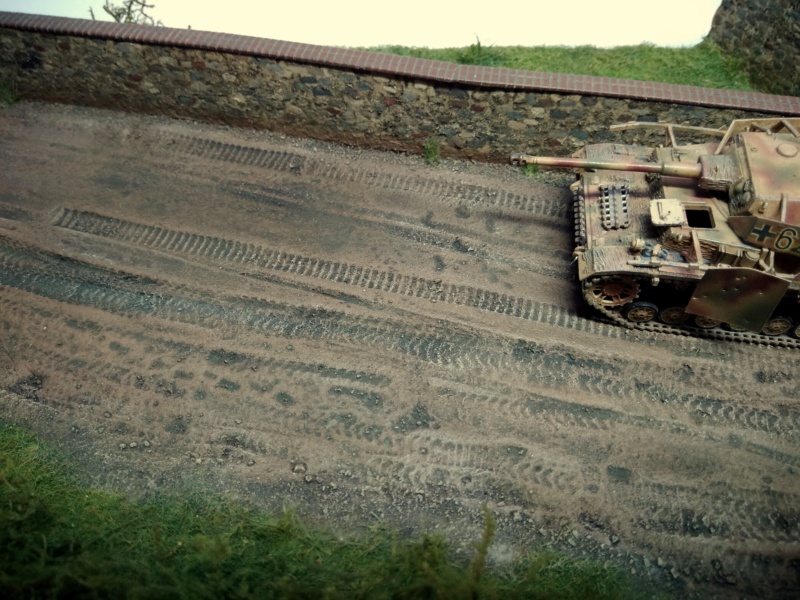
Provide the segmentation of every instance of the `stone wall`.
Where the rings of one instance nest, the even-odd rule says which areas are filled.
[[[660,142],[662,134],[637,132],[609,133],[608,125],[630,121],[657,121],[719,127],[736,118],[764,115],[771,111],[716,107],[612,95],[614,89],[635,89],[627,84],[640,84],[643,96],[652,95],[656,85],[670,92],[722,98],[730,106],[737,97],[762,102],[760,95],[655,84],[573,76],[553,76],[562,88],[574,88],[573,79],[594,90],[600,81],[602,93],[571,93],[541,86],[479,85],[408,75],[419,65],[408,58],[404,72],[375,74],[374,70],[281,60],[259,52],[219,51],[176,45],[122,41],[116,31],[166,38],[199,34],[235,38],[220,44],[242,49],[241,37],[157,28],[125,29],[122,25],[45,18],[49,20],[78,22],[81,27],[121,28],[99,35],[73,35],[0,27],[0,78],[13,82],[21,97],[159,114],[243,126],[379,148],[420,152],[427,139],[439,140],[443,155],[503,161],[514,151],[561,155],[569,153],[589,142],[612,141]],[[472,82],[473,73],[487,73],[503,82],[506,70],[470,71],[461,78]],[[385,56],[362,52],[347,60],[360,63]],[[794,109],[800,114],[800,101]]]
[[[709,36],[725,53],[742,62],[752,81],[762,89],[778,94],[800,95],[800,71],[797,67],[800,62],[800,2],[796,0],[723,0],[715,15]]]

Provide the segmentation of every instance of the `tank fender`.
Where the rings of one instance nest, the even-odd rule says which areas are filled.
[[[736,268],[719,268],[709,269],[697,285],[693,295],[686,308],[687,313],[719,320],[758,333],[769,319],[789,288],[790,282],[779,277],[752,268],[738,267]]]

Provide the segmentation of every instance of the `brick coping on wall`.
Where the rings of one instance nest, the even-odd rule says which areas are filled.
[[[494,89],[613,97],[792,115],[800,115],[800,97],[698,87],[692,86],[592,76],[529,71],[492,67],[464,65],[350,49],[268,39],[242,35],[58,17],[0,11],[0,28],[113,40],[121,42],[169,46],[261,57],[438,83]]]

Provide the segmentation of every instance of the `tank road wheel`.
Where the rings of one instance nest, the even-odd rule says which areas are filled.
[[[723,321],[703,316],[694,316],[694,324],[698,327],[702,329],[712,329],[720,325]]]
[[[654,320],[658,315],[658,309],[656,305],[648,302],[632,302],[623,309],[624,315],[628,320],[634,323],[645,323]]]
[[[791,318],[780,316],[771,318],[764,326],[761,331],[762,334],[772,336],[776,336],[785,334],[791,330],[792,330],[793,324]]]
[[[631,278],[620,276],[611,276],[598,279],[593,281],[586,289],[585,295],[588,301],[595,306],[604,308],[617,307],[630,303],[638,296],[639,290],[637,283]]]
[[[686,313],[683,307],[674,306],[672,307],[666,308],[660,311],[659,318],[663,323],[673,326],[677,326],[682,325],[688,321],[691,316],[687,313]]]

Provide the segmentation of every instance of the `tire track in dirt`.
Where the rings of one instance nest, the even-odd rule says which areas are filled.
[[[633,400],[645,400],[655,404],[669,404],[682,407],[690,414],[701,416],[704,423],[716,425],[735,425],[740,428],[786,435],[791,441],[800,428],[800,411],[785,408],[778,412],[752,408],[701,393],[685,392],[690,381],[678,381],[671,385],[649,381],[645,374],[658,371],[659,365],[621,359],[612,362],[590,358],[580,359],[567,352],[521,340],[514,346],[513,354],[529,365],[528,378],[531,382],[546,382],[553,388],[577,387],[581,391],[593,393],[600,396]],[[738,376],[734,367],[717,373],[727,381],[735,382]],[[699,380],[695,385],[702,390],[705,386],[704,380]],[[633,377],[628,378],[621,376],[626,373],[638,373]]]
[[[682,443],[679,438],[701,440],[708,434],[701,432],[701,428],[672,421],[664,421],[649,416],[630,414],[613,408],[599,407],[568,401],[523,390],[510,390],[503,394],[493,394],[480,391],[480,387],[472,383],[468,386],[454,381],[433,389],[439,398],[447,398],[448,403],[463,407],[472,407],[476,404],[488,404],[497,415],[506,430],[518,432],[520,436],[529,437],[541,429],[541,436],[555,427],[590,430],[601,436],[611,433],[634,429],[659,432],[664,435],[677,436],[674,445]],[[743,442],[738,435],[730,434],[723,443],[783,465],[794,467],[800,466],[800,454],[791,454],[751,442]],[[768,429],[750,427],[753,423],[742,419],[716,424],[739,429],[752,429],[789,436],[788,443],[800,444],[800,439],[795,439],[799,429],[793,425],[782,428],[774,425]],[[467,416],[457,413],[449,417],[461,420],[468,419],[473,410],[465,411]]]
[[[252,298],[228,298],[221,304],[189,295],[175,296],[157,291],[161,286],[149,278],[141,281],[130,275],[104,271],[76,261],[66,261],[87,276],[84,280],[72,278],[64,270],[64,259],[14,247],[14,243],[4,243],[0,248],[8,268],[0,277],[0,282],[64,301],[79,303],[114,312],[134,312],[212,327],[220,323],[275,332],[287,337],[304,336],[320,339],[334,339],[342,333],[352,344],[370,343],[451,368],[502,368],[525,372],[530,380],[556,387],[573,386],[576,380],[584,391],[628,399],[643,398],[652,402],[676,404],[714,424],[735,424],[743,428],[782,434],[796,432],[800,423],[800,412],[785,410],[779,414],[734,405],[711,397],[672,390],[640,378],[630,383],[618,376],[627,369],[642,368],[641,364],[578,359],[569,353],[518,339],[510,349],[502,339],[488,345],[469,332],[456,335],[437,327],[426,335],[395,322],[286,305]],[[158,228],[143,228],[147,239],[179,239],[184,247],[217,248],[209,236],[186,236]],[[331,262],[321,268],[318,262],[311,271],[363,286],[364,270]],[[537,307],[520,318],[546,317],[539,322],[564,327],[576,323],[577,317],[564,318],[553,307]],[[387,291],[397,290],[413,296],[428,281],[406,277],[388,280]],[[254,253],[254,245],[238,243],[227,244],[225,253],[246,261]],[[493,307],[498,294],[482,291],[468,296],[476,308]],[[285,265],[298,264],[274,251],[269,255],[274,264],[283,259]],[[7,260],[15,256],[24,261],[16,266]],[[604,370],[615,376],[591,375]],[[29,262],[35,254],[45,262]],[[46,271],[39,276],[30,271]]]
[[[578,465],[552,464],[534,457],[538,453],[519,446],[450,442],[438,437],[435,431],[421,430],[412,425],[410,432],[393,442],[381,424],[364,421],[352,405],[380,409],[383,401],[380,394],[359,388],[336,385],[328,389],[328,397],[345,404],[338,410],[325,406],[317,407],[311,416],[304,410],[259,405],[260,418],[254,421],[272,426],[256,425],[236,429],[253,439],[276,430],[315,435],[330,441],[341,438],[358,440],[373,446],[378,454],[367,461],[367,468],[379,476],[389,476],[411,487],[454,487],[477,490],[487,485],[513,490],[513,482],[524,481],[527,486],[550,488],[572,494],[592,483],[579,473]],[[798,527],[798,513],[789,507],[798,506],[798,496],[778,493],[768,495],[737,489],[725,489],[725,495],[687,486],[677,486],[654,482],[638,482],[619,499],[637,510],[636,519],[650,528],[670,534],[679,533],[693,537],[725,536],[766,541],[791,541]],[[160,397],[178,397],[187,393],[168,381],[146,379],[135,371],[105,361],[90,363],[78,357],[40,347],[31,350],[47,363],[67,372],[79,371],[88,384],[88,374],[128,387],[135,387]],[[144,338],[134,340],[143,345],[158,344],[164,349],[201,353],[209,363],[241,371],[272,364],[287,365],[221,349],[188,348],[165,339]],[[339,370],[333,373],[320,373],[319,366],[288,364],[292,370],[315,377],[343,376],[349,381],[355,380],[362,384],[373,383],[361,379],[363,374]],[[587,409],[546,397],[547,408],[556,408],[556,412],[571,414]],[[425,458],[410,464],[393,457],[391,447],[399,443],[403,450]],[[604,409],[601,414],[603,423],[625,423],[626,417]],[[80,330],[92,329],[92,323],[73,324]],[[378,387],[391,385],[386,379],[376,376]],[[604,429],[608,427],[593,427],[584,421],[578,421],[578,426]],[[466,396],[467,401],[486,401],[482,398]],[[542,411],[538,405],[532,412],[539,415]],[[676,502],[683,507],[676,513]],[[526,409],[531,410],[528,398]]]
[[[625,414],[613,409],[597,408],[519,391],[516,397],[479,394],[468,391],[455,392],[459,384],[452,383],[443,388],[437,388],[438,398],[447,398],[448,402],[460,407],[469,407],[455,413],[448,412],[448,420],[459,419],[469,422],[472,414],[484,414],[484,410],[473,407],[475,403],[490,402],[492,412],[497,415],[506,415],[505,419],[499,416],[495,427],[518,439],[548,439],[548,432],[562,427],[587,429],[591,432],[564,433],[567,437],[585,440],[594,435],[599,443],[608,436],[614,439],[631,436],[631,429],[648,429],[679,437],[670,442],[660,435],[659,442],[680,447],[690,438],[705,444],[710,441],[699,426],[696,430],[674,423],[661,423],[649,417]],[[696,487],[683,486],[678,500],[675,486],[653,482],[645,489],[627,482],[631,476],[629,470],[614,467],[614,473],[620,472],[627,485],[619,500],[619,505],[636,501],[630,512],[641,515],[637,523],[650,529],[648,515],[652,513],[667,515],[691,514],[702,521],[715,520],[729,525],[724,531],[718,527],[716,534],[738,540],[740,530],[747,530],[751,539],[778,541],[790,541],[796,531],[774,533],[772,525],[759,526],[760,521],[750,511],[762,495],[760,491],[736,488],[728,491],[729,502],[709,505],[703,485]],[[732,433],[727,442],[732,446],[789,466],[795,465],[799,457],[754,444],[731,443],[736,437]],[[800,496],[796,494],[783,495],[780,522],[796,522],[796,509]],[[602,486],[603,479],[595,477],[586,479],[580,489]],[[524,450],[529,457],[537,454],[531,445]],[[761,499],[758,506],[766,507],[771,501]],[[522,404],[517,398],[525,398]],[[713,529],[705,533],[715,534]]]
[[[383,230],[390,236],[445,250],[451,250],[532,272],[564,280],[573,280],[572,256],[568,250],[553,246],[535,235],[529,235],[525,240],[491,237],[491,243],[498,248],[511,249],[517,253],[535,254],[542,259],[533,264],[496,252],[489,256],[485,248],[486,238],[473,229],[458,227],[445,221],[433,221],[432,210],[423,218],[375,209],[371,209],[339,202],[332,213],[339,217],[344,216],[352,222]],[[238,200],[244,200],[262,205],[285,208],[290,202],[297,210],[308,201],[307,194],[290,188],[278,189],[262,185],[238,182],[225,185],[220,188]],[[566,233],[568,225],[555,225],[549,220],[527,217],[524,221],[527,227],[552,230]],[[506,220],[519,223],[522,219],[501,212],[481,213],[482,220]]]
[[[351,439],[360,440],[370,445],[391,445],[393,439],[384,435],[384,427],[371,416],[383,416],[386,394],[392,391],[392,380],[385,375],[336,367],[320,363],[313,364],[265,357],[236,350],[187,344],[166,338],[148,336],[125,328],[102,326],[91,321],[77,321],[67,318],[66,329],[93,341],[81,346],[62,333],[56,334],[57,344],[26,343],[24,351],[28,362],[46,365],[47,376],[59,380],[63,389],[73,389],[71,396],[63,398],[36,398],[38,402],[57,408],[74,409],[77,404],[97,403],[77,389],[107,389],[110,383],[116,391],[114,397],[135,397],[161,406],[157,432],[184,415],[174,415],[171,406],[181,398],[191,397],[202,405],[212,402],[220,409],[229,404],[247,408],[249,425],[240,425],[235,428],[254,439],[286,437],[290,430],[296,434],[313,435],[332,441]],[[5,314],[36,313],[38,326],[58,332],[62,316],[3,298],[1,305]],[[132,434],[124,421],[109,421],[119,435]],[[113,360],[98,359],[98,344],[113,351],[102,355]],[[309,397],[323,400],[311,404]]]
[[[84,211],[62,209],[53,222],[54,226],[106,238],[111,240],[135,244],[162,251],[272,271],[282,274],[333,282],[361,288],[414,297],[433,302],[442,302],[505,315],[515,318],[616,339],[626,337],[626,341],[656,346],[658,337],[627,337],[627,330],[595,320],[582,318],[569,309],[491,290],[462,285],[449,284],[440,279],[435,280],[401,274],[349,263],[302,255],[249,243],[219,237],[196,234],[141,224]],[[681,345],[687,350],[696,348],[701,341],[668,335],[670,342]],[[605,393],[614,393],[614,389],[605,389]]]
[[[594,334],[619,337],[620,328],[586,321],[564,308],[540,303],[533,300],[471,286],[448,284],[440,280],[434,280],[314,257],[300,255],[249,243],[134,223],[89,212],[64,209],[53,221],[54,226],[79,232],[165,251],[284,273],[419,298],[424,300],[461,305],[532,321],[579,330],[591,325]]]
[[[390,456],[374,456],[366,464],[374,477],[389,477],[410,487],[421,489],[451,489],[500,487],[523,506],[526,494],[540,497],[547,490],[574,495],[586,490],[609,490],[617,505],[630,518],[625,528],[639,526],[669,535],[708,539],[753,540],[777,543],[795,541],[800,533],[800,494],[755,490],[716,483],[710,490],[703,486],[675,485],[631,476],[627,469],[609,466],[612,482],[600,468],[594,474],[581,467],[577,458],[573,461],[548,459],[534,443],[526,446],[475,444],[451,441],[428,430],[404,437],[402,448],[416,457],[410,461]]]
[[[526,446],[474,446],[445,441],[434,431],[416,434],[411,441],[416,454],[435,455],[434,465],[446,472],[467,466],[464,455],[476,456],[475,467],[495,473],[516,474],[511,480],[555,487],[573,494],[580,490],[604,486],[605,460],[600,456],[596,475],[579,466],[582,456],[574,456],[576,464],[555,469],[543,463],[536,439],[548,439],[547,433],[558,427],[589,429],[586,433],[564,434],[566,439],[594,437],[600,442],[611,434],[628,437],[631,429],[653,430],[678,438],[670,441],[661,436],[661,443],[678,447],[690,439],[703,444],[709,443],[706,433],[673,423],[664,423],[645,416],[629,415],[613,409],[592,407],[520,391],[519,397],[481,395],[466,391],[456,392],[454,383],[447,387],[434,389],[439,399],[447,398],[446,404],[463,407],[463,414],[448,412],[448,422],[454,419],[469,422],[474,414],[485,414],[484,410],[474,407],[475,403],[489,403],[497,421],[496,427],[512,439],[527,439]],[[668,533],[675,533],[675,520],[691,515],[694,529],[687,534],[781,542],[793,541],[800,532],[800,495],[749,489],[727,485],[722,493],[707,490],[705,486],[675,485],[634,476],[626,469],[614,467],[610,473],[626,486],[618,501],[622,505],[629,505],[639,524]],[[798,457],[753,444],[733,443],[732,447],[761,456],[785,465],[797,465]],[[422,457],[418,463],[401,466],[404,474],[426,469]],[[696,523],[718,523],[701,531]],[[576,452],[562,450],[557,454],[565,457]],[[420,476],[410,477],[413,482],[420,482]],[[722,443],[732,444],[733,435]]]
[[[800,494],[790,494],[774,491],[734,489],[725,484],[716,484],[707,489],[649,481],[641,481],[633,484],[636,493],[619,494],[619,501],[637,510],[636,521],[651,528],[671,534],[679,534],[690,537],[746,539],[773,542],[794,542],[800,534]],[[659,505],[648,500],[632,502],[637,499],[663,498],[667,501]]]
[[[426,330],[383,319],[355,317],[345,313],[301,307],[254,298],[236,297],[215,301],[195,296],[184,290],[182,295],[174,295],[161,289],[144,291],[153,285],[149,280],[140,284],[135,276],[103,271],[84,264],[72,263],[80,273],[66,274],[64,265],[45,265],[29,260],[10,260],[4,248],[0,248],[0,257],[4,267],[0,275],[0,283],[63,302],[85,305],[117,314],[142,314],[162,319],[195,324],[210,328],[221,327],[243,328],[272,333],[288,338],[332,339],[358,346],[366,343],[419,358],[443,366],[455,366],[457,359],[462,368],[481,368],[498,365],[500,359],[493,352],[475,348],[475,336],[466,332],[453,333],[453,328],[430,326]]]
[[[21,176],[12,191],[10,219],[0,223],[0,307],[19,338],[19,373],[32,356],[68,381],[54,391],[67,390],[81,375],[98,406],[112,406],[115,418],[146,429],[151,418],[162,436],[174,413],[195,413],[187,433],[176,436],[157,460],[178,459],[177,470],[197,469],[195,459],[226,461],[226,474],[254,487],[257,477],[291,482],[297,495],[335,512],[334,504],[310,491],[335,480],[347,510],[381,504],[378,513],[398,511],[402,526],[427,513],[442,523],[453,522],[488,500],[498,516],[498,532],[515,531],[514,544],[535,539],[680,581],[685,577],[743,595],[764,588],[763,581],[792,581],[791,555],[798,545],[798,391],[789,353],[781,350],[630,331],[562,309],[558,299],[570,290],[553,271],[568,270],[568,249],[554,249],[569,236],[568,216],[547,208],[564,190],[549,196],[540,181],[515,201],[491,196],[523,189],[521,182],[471,165],[421,172],[418,164],[339,149],[334,152],[269,150],[270,141],[242,142],[247,137],[230,130],[211,134],[229,141],[213,144],[193,124],[164,125],[141,138],[121,134],[115,120],[101,136],[104,147],[84,156],[84,149],[51,160],[75,160],[80,155],[91,169],[63,164],[53,184],[30,188]],[[103,330],[97,336],[64,327],[64,314],[95,320]],[[109,423],[78,408],[64,421],[85,428]],[[71,167],[82,182],[75,191],[59,195],[58,184]],[[442,269],[428,259],[440,247],[449,267],[458,263],[458,274]],[[132,161],[130,181],[112,179],[121,161]],[[506,259],[524,266],[530,260],[532,277],[502,268]],[[48,308],[50,319],[25,316],[26,304]],[[73,228],[60,206],[81,208]],[[390,374],[380,384],[362,364]],[[134,162],[155,142],[149,165]],[[174,169],[174,184],[151,164]],[[131,402],[128,411],[117,416],[113,403]],[[304,241],[325,225],[325,240]],[[8,159],[38,151],[33,144]],[[509,220],[493,229],[492,214]],[[67,340],[64,347],[50,347],[47,340]],[[214,411],[205,424],[198,411]],[[256,464],[236,457],[251,452]]]
[[[55,226],[163,251],[267,270],[281,274],[321,280],[419,298],[423,300],[459,305],[604,337],[653,346],[667,343],[688,358],[700,354],[721,362],[736,364],[749,370],[771,372],[765,366],[772,364],[768,354],[740,352],[735,348],[723,355],[709,352],[719,346],[715,343],[684,336],[629,335],[628,330],[598,319],[586,319],[567,308],[490,290],[447,283],[442,279],[427,279],[345,262],[339,262],[214,236],[208,236],[140,224],[84,211],[62,209],[53,222]],[[792,387],[783,394],[793,398],[796,390]],[[538,269],[549,277],[551,268]]]
[[[446,485],[458,485],[460,473],[468,473],[472,483],[480,477],[502,483],[508,488],[515,482],[522,482],[526,485],[541,486],[572,494],[576,493],[581,487],[580,467],[565,461],[557,461],[536,456],[528,449],[511,443],[483,444],[447,440],[435,431],[429,432],[426,427],[412,432],[403,437],[403,449],[419,459],[410,464],[396,459],[389,461],[393,469],[402,465],[403,478],[408,484],[425,485],[434,484],[438,486],[440,481]],[[431,470],[436,470],[436,475],[431,475]],[[375,461],[386,460],[382,457]]]
[[[385,376],[373,373],[333,367],[320,363],[311,364],[300,362],[249,356],[241,353],[220,348],[209,349],[202,347],[192,346],[181,349],[181,353],[202,356],[211,365],[232,364],[238,367],[237,372],[249,369],[248,380],[252,383],[253,390],[264,392],[271,382],[257,376],[264,371],[270,373],[281,372],[285,376],[318,378],[336,383],[331,389],[358,398],[364,397],[377,401],[382,397],[378,391],[364,391],[363,386],[386,388],[392,381]],[[60,371],[71,372],[80,369],[82,376],[91,373],[100,378],[129,387],[139,387],[145,366],[140,364],[138,369],[105,361],[98,361],[79,357],[67,349],[60,352],[44,346],[36,347],[36,353]],[[164,354],[171,348],[164,341],[138,336],[137,344],[144,342],[156,348],[151,353]],[[169,394],[176,394],[176,375],[169,380],[160,380],[159,387],[170,390]],[[113,341],[109,343],[122,355],[126,355],[133,345],[129,337],[124,347]],[[67,323],[71,328],[93,328],[91,323]],[[177,379],[191,380],[190,373],[183,372]],[[126,340],[125,332],[117,334],[117,339]],[[12,309],[8,303],[3,302],[7,310]],[[179,396],[188,391],[181,390]],[[189,386],[189,380],[182,384]],[[356,383],[361,387],[352,387]]]
[[[121,310],[117,300],[103,306],[109,299],[107,288],[101,293],[84,287],[80,293],[70,289],[69,285],[65,285],[64,279],[47,282],[46,288],[54,287],[66,291],[67,298],[72,301],[110,310]],[[742,419],[741,416],[756,413],[758,411],[751,411],[739,410],[738,413],[729,410],[727,411],[718,411],[719,418],[715,421],[719,424],[730,424],[730,415],[733,414],[735,418],[733,424],[744,429],[753,428],[754,423],[756,430],[770,431],[774,433],[795,433],[797,432],[778,425],[774,415],[761,413],[762,418],[773,419],[768,428],[758,427],[759,419]],[[192,306],[182,303],[177,305],[177,311],[156,311],[156,316],[192,323],[198,321],[192,316]],[[136,376],[111,365],[95,365],[83,363],[80,367],[101,371],[107,379],[115,381],[125,376],[132,378]],[[429,349],[431,345],[422,345],[417,346],[413,345],[398,349],[423,359],[432,360],[439,365],[444,363],[436,359],[436,354]],[[359,421],[342,414],[337,413],[332,418],[341,422],[346,435],[351,434],[350,425],[354,426],[357,434],[360,427]],[[305,428],[309,427],[307,420],[287,413],[283,418],[292,419],[296,422],[295,428]],[[590,408],[581,408],[582,412],[587,413],[597,421],[598,415],[602,415],[608,421],[608,411],[595,412]],[[653,423],[648,423],[646,419],[638,419],[636,425],[640,427],[652,427]],[[175,305],[172,301],[162,298],[161,309]],[[538,365],[539,369],[544,373],[551,371],[553,364],[544,365]],[[565,381],[555,382],[555,385],[569,387],[569,376],[565,376]],[[168,390],[174,389],[174,380],[172,385],[162,385],[156,381],[154,385],[163,387]],[[532,475],[528,473],[525,477],[537,482],[537,476],[535,470]],[[261,318],[252,318],[249,323],[258,325],[259,321],[263,322]],[[353,327],[346,324],[347,335],[353,335]],[[315,433],[322,434],[323,430],[321,424],[315,427]],[[374,339],[378,340],[386,334],[377,331]],[[470,365],[470,361],[461,356],[460,363]],[[371,431],[376,431],[376,426],[367,424],[366,428]],[[129,314],[131,307],[124,307],[121,312]],[[82,294],[88,294],[88,301],[80,299]],[[528,403],[529,412],[538,408]],[[216,309],[216,313],[229,312],[224,309]],[[797,421],[797,414],[790,415],[793,421]],[[573,412],[571,407],[563,407],[568,412]],[[437,348],[441,348],[441,342],[435,342]],[[781,455],[777,454],[771,458],[781,458]],[[763,448],[764,452],[768,453],[772,450]],[[471,361],[473,366],[480,361]],[[783,459],[795,460],[790,456]],[[718,406],[723,406],[721,402],[717,402]],[[147,306],[151,308],[152,306],[148,301]],[[124,278],[129,282],[131,278]],[[562,473],[561,478],[566,478]],[[491,349],[486,352],[491,353]],[[72,363],[70,366],[75,367]]]
[[[472,184],[458,183],[445,179],[436,179],[412,175],[406,176],[389,173],[384,173],[356,167],[347,167],[308,158],[300,154],[269,150],[189,136],[181,136],[176,139],[175,149],[199,158],[238,163],[280,171],[296,173],[305,173],[324,180],[342,181],[389,190],[418,194],[434,200],[445,201],[467,202],[523,211],[542,216],[566,219],[569,209],[565,202],[547,199],[543,200],[529,195],[494,189]]]

